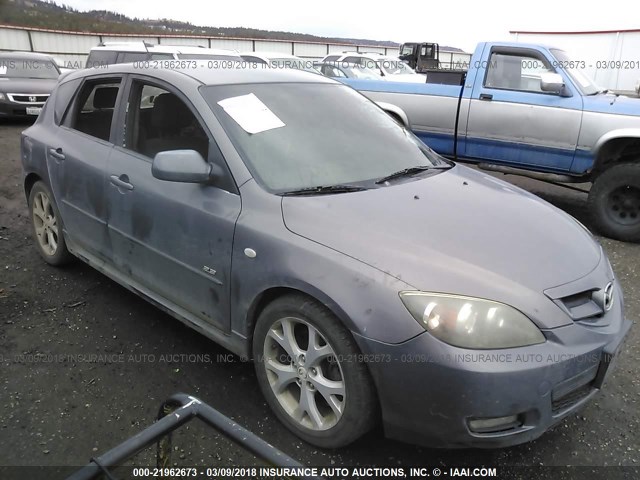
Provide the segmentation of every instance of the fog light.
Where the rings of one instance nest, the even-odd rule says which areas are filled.
[[[473,432],[478,433],[485,433],[498,432],[516,428],[522,425],[522,421],[519,419],[519,415],[513,415],[509,416],[477,419],[472,419],[468,420],[469,429]]]

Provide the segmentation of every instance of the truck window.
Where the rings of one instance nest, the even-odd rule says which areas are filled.
[[[506,53],[492,52],[487,68],[484,86],[489,88],[493,88],[513,90],[530,92],[543,93],[540,87],[540,78],[543,73],[554,71],[545,60],[534,56]]]

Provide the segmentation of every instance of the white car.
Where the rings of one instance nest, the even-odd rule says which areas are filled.
[[[107,42],[92,48],[86,63],[86,68],[97,67],[103,67],[107,65],[125,63],[154,60],[226,60],[238,62],[243,61],[236,50],[214,49],[196,46],[156,45],[145,42]]]
[[[313,68],[313,60],[305,59],[294,55],[277,52],[253,52],[241,52],[240,55],[244,61],[264,65],[273,68],[289,68],[319,73],[316,69]]]
[[[382,77],[389,81],[411,83],[426,83],[426,77],[417,73],[403,61],[396,57],[393,57],[373,52],[343,52],[338,54],[332,54],[325,56],[322,60],[323,63],[331,63],[360,64],[372,70],[379,72]]]

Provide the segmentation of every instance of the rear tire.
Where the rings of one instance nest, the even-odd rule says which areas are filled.
[[[61,266],[70,262],[72,257],[66,246],[63,233],[63,226],[59,211],[49,188],[41,181],[37,181],[33,186],[30,192],[29,199],[29,211],[31,219],[33,235],[38,251],[44,260],[48,263],[55,266]]]
[[[327,308],[302,294],[292,294],[275,300],[264,309],[258,318],[253,339],[253,354],[258,381],[266,401],[279,419],[288,429],[307,442],[323,448],[338,448],[353,442],[372,428],[375,423],[377,403],[372,381],[366,366],[361,360],[359,351],[350,333]]]
[[[632,163],[624,163],[613,166],[597,177],[593,184],[588,197],[588,205],[594,224],[599,232],[608,237],[622,241],[635,242],[640,241],[640,164]]]

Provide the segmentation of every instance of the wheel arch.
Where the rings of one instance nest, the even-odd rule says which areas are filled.
[[[252,340],[258,317],[265,307],[277,299],[287,295],[293,295],[298,294],[308,297],[310,300],[318,302],[326,308],[350,331],[354,332],[354,324],[345,311],[332,299],[326,294],[312,285],[306,284],[298,284],[294,285],[271,286],[263,290],[255,296],[248,309],[246,315],[246,320],[248,339]]]
[[[594,154],[595,162],[592,171],[595,178],[604,171],[613,164],[631,162],[635,160],[640,161],[640,129],[636,128],[630,128],[628,129],[619,129],[608,132],[599,138],[594,148]]]
[[[42,179],[38,174],[34,172],[30,172],[25,176],[23,184],[25,195],[28,202],[29,196],[30,198],[31,191],[34,185],[37,181],[41,181]]]

